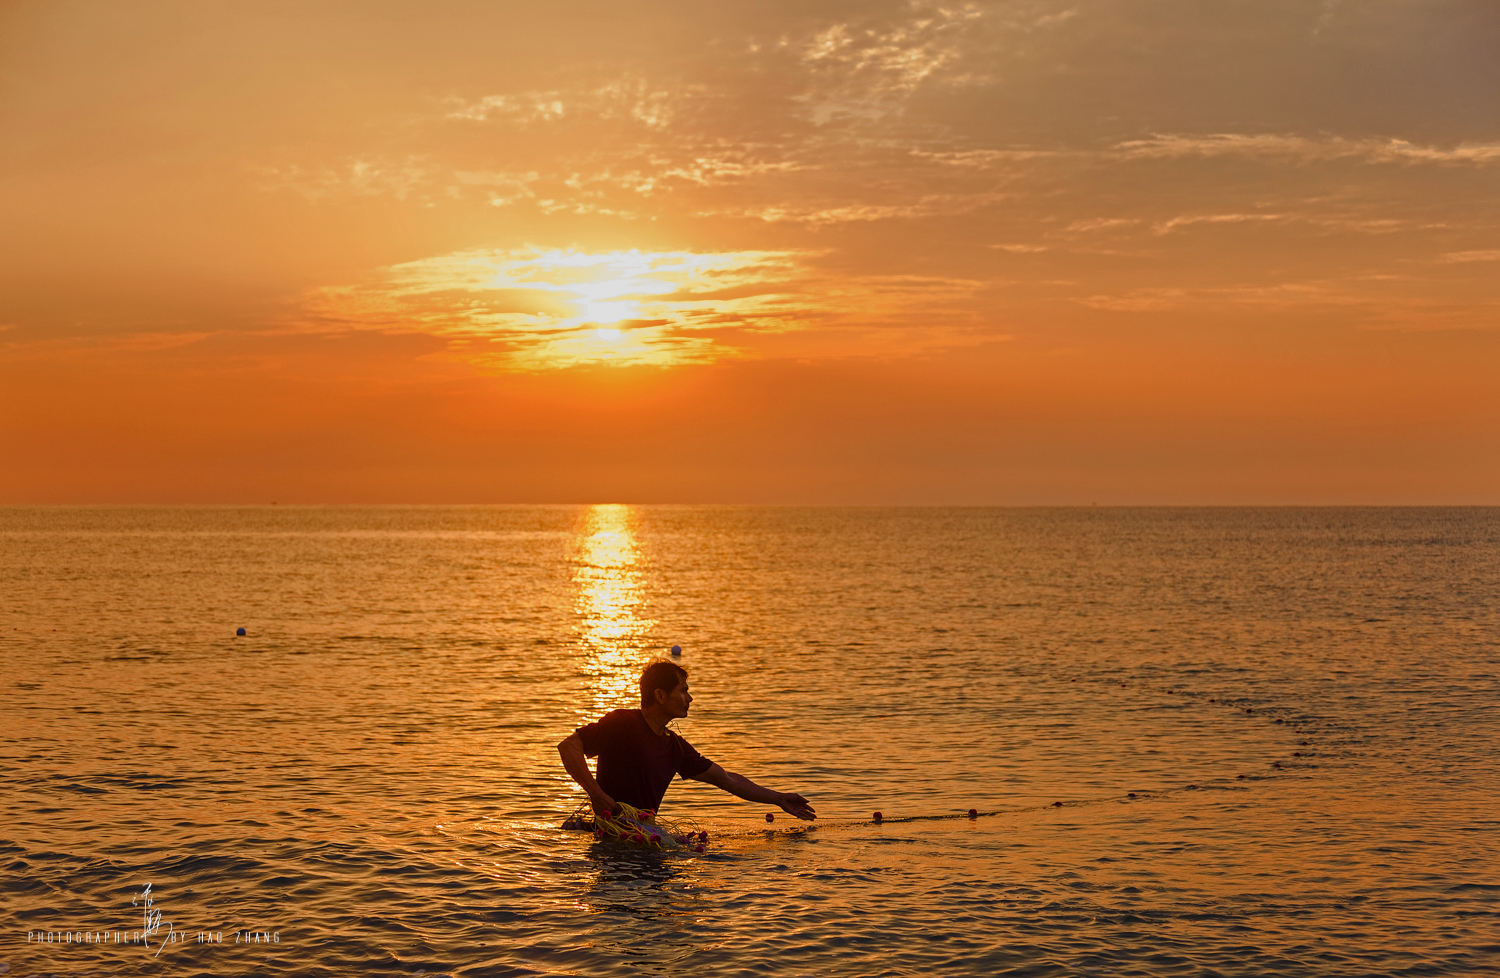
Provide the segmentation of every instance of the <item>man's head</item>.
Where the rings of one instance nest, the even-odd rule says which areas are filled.
[[[664,660],[651,662],[644,670],[640,678],[641,702],[643,710],[659,704],[675,717],[679,713],[672,708],[674,699],[686,699],[680,704],[682,716],[686,714],[686,705],[692,701],[686,693],[687,670],[678,664]],[[673,697],[680,687],[684,687],[680,696]]]

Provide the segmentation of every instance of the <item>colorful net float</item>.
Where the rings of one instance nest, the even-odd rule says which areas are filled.
[[[710,836],[689,819],[662,819],[650,810],[643,810],[618,802],[614,810],[595,814],[586,802],[564,822],[564,828],[592,828],[595,837],[602,841],[612,841],[661,850],[683,850],[702,853],[706,850]]]

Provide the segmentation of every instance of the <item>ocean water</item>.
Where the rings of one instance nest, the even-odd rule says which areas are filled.
[[[815,509],[609,506],[582,507],[0,508],[0,879],[0,974],[352,976],[709,975],[1347,976],[1500,974],[1500,509]],[[697,699],[678,730],[722,766],[813,800],[820,818],[809,826],[693,781],[669,789],[663,814],[697,819],[714,837],[705,854],[635,851],[557,827],[583,797],[559,766],[554,745],[578,725],[635,700],[639,667],[678,643]]]

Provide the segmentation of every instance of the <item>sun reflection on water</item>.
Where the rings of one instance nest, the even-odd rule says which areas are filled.
[[[576,627],[583,668],[590,678],[591,707],[583,712],[590,720],[609,710],[638,706],[637,679],[642,663],[648,657],[644,637],[656,623],[644,615],[645,601],[642,584],[642,558],[634,531],[635,514],[628,505],[595,505],[586,512],[578,537],[574,571]]]

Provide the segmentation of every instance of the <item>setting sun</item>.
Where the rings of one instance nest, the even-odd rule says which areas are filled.
[[[744,355],[739,346],[720,343],[717,334],[785,331],[800,328],[799,278],[808,275],[792,253],[587,252],[526,249],[510,252],[462,252],[385,268],[364,285],[324,287],[306,294],[298,318],[320,331],[335,322],[340,329],[386,331],[398,320],[408,330],[443,338],[451,357],[506,372],[564,369],[606,356],[611,364],[667,365],[706,362]],[[615,324],[631,320],[630,343],[600,354],[587,344],[588,339],[619,340],[624,333]]]

